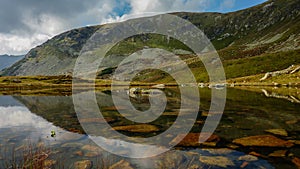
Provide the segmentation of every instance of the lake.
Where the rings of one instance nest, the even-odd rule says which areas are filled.
[[[78,121],[74,106],[71,92],[60,95],[0,95],[0,150],[0,168],[6,168],[12,163],[22,163],[22,157],[29,146],[35,150],[42,146],[44,148],[37,151],[47,152],[46,164],[50,168],[73,168],[81,163],[92,163],[94,168],[104,168],[111,165],[120,166],[129,166],[133,168],[263,168],[297,168],[295,164],[299,164],[300,150],[300,114],[299,94],[296,89],[285,89],[285,91],[296,91],[295,96],[289,93],[285,94],[276,93],[270,89],[252,89],[242,90],[234,88],[227,88],[227,95],[226,106],[219,125],[211,137],[203,144],[196,143],[207,116],[215,116],[208,113],[211,103],[211,90],[207,88],[200,89],[200,109],[190,134],[176,146],[169,151],[158,156],[144,159],[132,159],[111,154],[96,145],[91,137],[87,135],[81,124],[92,126],[104,135],[110,129],[101,128],[101,124],[106,123],[120,133],[135,140],[135,138],[148,138],[159,135],[171,127],[176,120],[180,107],[180,91],[176,87],[162,89],[168,100],[165,110],[157,119],[147,124],[135,123],[119,114],[118,109],[126,109],[126,107],[115,107],[111,95],[112,91],[103,89],[96,92],[97,103],[105,120],[97,118],[85,118]],[[147,95],[130,96],[130,101],[137,110],[145,111],[150,108],[149,100]],[[119,153],[129,154],[136,151],[125,146]],[[122,140],[116,136],[111,136],[115,144],[123,144]],[[190,123],[194,120],[186,118],[186,123]],[[146,153],[153,150],[143,149]],[[249,141],[255,145],[248,145]],[[260,141],[253,140],[253,137]]]

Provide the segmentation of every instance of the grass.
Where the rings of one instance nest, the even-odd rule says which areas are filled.
[[[28,143],[28,144],[17,149],[13,147],[11,150],[7,149],[5,149],[1,152],[1,156],[3,156],[2,165],[0,168],[11,169],[45,169],[43,168],[59,169],[70,168],[65,166],[65,157],[56,157],[52,156],[52,150],[44,145],[45,144],[37,144]],[[117,159],[118,158],[105,156],[103,155],[98,155],[92,162],[92,164],[93,168],[98,169],[109,169],[114,164],[118,162]],[[72,166],[72,168],[75,167],[75,162]]]
[[[42,145],[38,145],[28,144],[21,149],[17,149],[13,148],[11,151],[7,150],[3,152],[2,151],[4,158],[3,168],[12,169],[38,169],[46,167],[45,165],[51,151],[47,148],[41,144]]]
[[[282,52],[274,53],[270,53],[264,54],[257,56],[240,58],[228,60],[223,60],[223,65],[227,79],[241,78],[254,75],[262,76],[264,73],[276,71],[285,69],[292,65],[300,64],[300,59],[299,61],[300,53],[300,49],[295,51]],[[146,72],[142,72],[142,75],[136,78],[137,81],[153,82],[162,83],[167,83],[174,82],[173,78],[165,73],[158,70],[147,70]],[[201,61],[196,59],[191,62],[188,62],[188,65],[194,74],[195,78],[196,78],[197,82],[208,82],[209,80],[208,74]],[[286,82],[284,83],[294,82],[295,78],[298,78],[296,73],[296,77],[292,77],[293,75],[285,77],[277,77],[283,79],[277,82]],[[251,51],[248,51],[248,54],[252,56]],[[233,53],[234,56],[239,53]],[[267,83],[271,83],[271,81],[267,81]],[[228,55],[228,53],[224,54],[224,55]]]

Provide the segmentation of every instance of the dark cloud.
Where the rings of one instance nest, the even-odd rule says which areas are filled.
[[[31,15],[29,16],[39,18],[43,15],[46,14],[58,17],[64,19],[68,22],[73,18],[99,5],[100,0],[87,0],[89,1],[83,0],[2,0],[0,3],[0,33],[8,33],[13,31],[17,29],[30,30],[26,24],[26,19],[25,21],[26,15]]]

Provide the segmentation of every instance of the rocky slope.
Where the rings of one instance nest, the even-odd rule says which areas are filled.
[[[244,67],[248,66],[247,64],[260,59],[262,63],[266,65],[255,71],[249,70],[251,74],[247,73],[243,74],[227,75],[231,78],[260,73],[264,73],[269,71],[280,70],[300,61],[299,59],[300,39],[300,29],[298,29],[300,24],[300,4],[298,0],[270,0],[260,5],[236,12],[223,14],[219,13],[188,13],[182,12],[173,14],[188,20],[204,31],[211,40],[225,64],[225,72],[236,67],[230,67],[233,63],[238,65],[240,59],[246,59]],[[27,54],[25,58],[2,72],[3,75],[59,75],[72,73],[75,61],[83,45],[100,26],[95,26],[71,30],[57,36],[43,44],[33,49]],[[140,36],[136,36],[124,41],[119,45],[119,49],[112,49],[111,56],[127,55],[146,46],[153,47],[159,47],[167,49],[178,49],[189,50],[181,43],[171,39],[172,43],[166,43],[159,35],[144,35]],[[281,59],[280,55],[287,55],[292,51],[296,51],[292,57],[288,57],[284,63],[280,64],[274,64],[277,66],[270,67],[271,62],[265,62],[270,54],[274,58]],[[202,75],[198,80],[202,78],[205,79]]]

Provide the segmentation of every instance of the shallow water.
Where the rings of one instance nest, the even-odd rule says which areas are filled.
[[[244,168],[256,168],[260,167],[269,168],[296,168],[292,161],[296,157],[300,157],[300,148],[297,144],[291,148],[244,147],[239,145],[232,146],[232,140],[248,136],[266,135],[265,130],[272,129],[284,129],[288,132],[288,136],[284,137],[280,136],[275,136],[285,140],[300,140],[300,104],[291,101],[287,99],[267,97],[263,92],[253,92],[234,89],[227,89],[227,102],[222,118],[214,134],[221,138],[216,145],[204,145],[197,147],[182,146],[177,146],[170,151],[159,156],[145,159],[131,159],[114,155],[100,148],[86,135],[77,118],[74,108],[72,96],[0,96],[0,143],[1,149],[0,160],[0,168],[6,167],[6,163],[10,160],[13,149],[18,152],[26,145],[31,144],[43,144],[51,149],[50,159],[54,159],[56,163],[53,167],[60,168],[66,168],[73,167],[74,162],[86,159],[92,160],[95,168],[101,164],[102,158],[110,165],[124,159],[130,163],[134,168],[175,168],[186,168],[194,166],[205,168],[240,168],[245,164]],[[158,129],[154,131],[135,132],[128,130],[118,131],[128,137],[140,137],[147,138],[159,135],[171,127],[176,120],[180,107],[180,93],[177,88],[163,89],[166,94],[168,101],[165,111],[159,118],[150,123]],[[138,124],[131,121],[123,117],[114,106],[111,96],[111,91],[107,90],[97,92],[96,96],[99,107],[103,115],[111,127],[119,127]],[[190,132],[195,133],[200,132],[207,115],[211,102],[211,91],[208,89],[200,89],[201,100],[199,113],[193,128]],[[144,111],[150,108],[148,96],[134,96],[129,99],[134,106],[138,110]],[[98,120],[87,118],[85,122],[100,130],[104,136],[107,129],[99,128],[103,122]],[[256,152],[262,156],[257,159],[248,161],[241,158],[251,152]],[[287,150],[285,157],[271,157],[267,155],[277,150]],[[123,150],[124,154],[134,151],[129,148]],[[115,140],[122,142],[117,136],[110,136]],[[194,120],[186,118],[186,124]],[[55,137],[51,137],[51,131],[55,131]],[[215,157],[214,160],[209,157]]]

